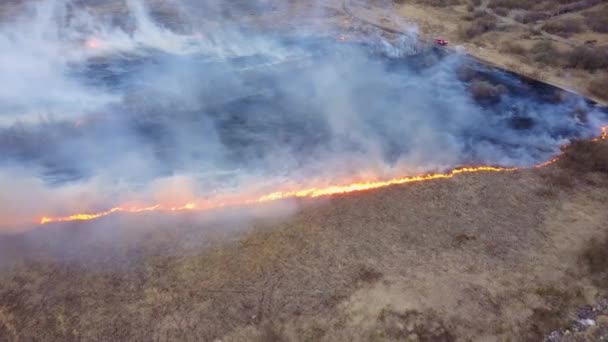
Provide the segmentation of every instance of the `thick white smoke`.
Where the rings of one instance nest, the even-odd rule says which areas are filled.
[[[260,32],[238,26],[236,18],[219,25],[204,25],[186,18],[196,16],[191,3],[178,4],[182,11],[180,31],[151,14],[141,2],[129,1],[118,21],[115,15],[103,15],[71,1],[47,0],[26,8],[21,15],[2,24],[0,35],[0,76],[4,86],[0,91],[0,224],[5,230],[33,222],[42,215],[62,215],[110,208],[119,204],[141,205],[161,204],[169,206],[230,194],[252,194],[360,179],[382,178],[442,170],[466,164],[529,165],[552,156],[569,138],[593,135],[602,119],[600,113],[576,97],[551,102],[531,87],[519,94],[508,87],[500,99],[490,103],[477,102],[460,73],[466,60],[459,56],[406,56],[416,50],[415,29],[391,42],[368,33],[366,43],[341,42],[320,32]],[[488,75],[514,88],[518,81],[515,77],[474,66],[476,75]],[[197,11],[235,16],[220,4],[197,3]],[[589,113],[585,122],[571,115],[574,109]],[[249,5],[262,8],[268,5],[262,2]]]

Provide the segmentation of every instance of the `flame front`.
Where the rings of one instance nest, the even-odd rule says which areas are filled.
[[[482,166],[478,167],[467,167],[455,169],[447,173],[439,173],[405,177],[392,179],[385,181],[374,181],[331,186],[320,188],[313,188],[302,190],[283,192],[276,192],[266,195],[260,197],[256,202],[266,202],[289,198],[301,198],[305,197],[312,198],[353,192],[380,188],[389,186],[430,180],[451,178],[458,174],[464,173],[483,172],[500,172],[517,170],[517,168],[507,168],[487,166]]]
[[[172,207],[163,206],[159,204],[145,207],[115,207],[105,211],[93,213],[79,213],[62,217],[42,217],[39,221],[40,224],[44,224],[60,222],[81,221],[85,221],[97,219],[117,213],[169,212],[198,211],[216,209],[229,206],[233,207],[258,203],[263,203],[292,198],[313,198],[354,192],[375,189],[394,185],[425,181],[430,180],[451,178],[458,174],[464,173],[483,172],[496,172],[513,171],[518,168],[507,168],[487,166],[481,166],[479,167],[468,167],[455,169],[447,173],[442,173],[413,176],[392,179],[385,181],[380,181],[360,182],[356,183],[315,188],[310,188],[302,190],[275,192],[250,199],[244,198],[235,198],[230,200],[206,201],[202,203],[192,202],[186,204],[182,206]]]
[[[403,177],[382,181],[355,182],[347,184],[288,191],[279,191],[252,198],[239,198],[210,200],[190,202],[184,205],[172,207],[158,204],[145,207],[115,207],[108,210],[94,213],[79,213],[62,217],[43,217],[39,220],[39,224],[76,221],[85,221],[97,219],[117,213],[171,212],[202,211],[232,206],[233,207],[276,201],[293,198],[313,198],[376,189],[391,186],[440,179],[452,178],[458,174],[484,172],[511,172],[519,169],[514,167],[477,166],[457,168],[445,173],[436,173]],[[601,135],[591,140],[593,141],[608,140],[608,126],[603,126],[601,130]],[[558,162],[559,156],[546,162],[535,165],[534,168],[539,168]]]

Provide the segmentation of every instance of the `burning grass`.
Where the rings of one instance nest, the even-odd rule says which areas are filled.
[[[583,265],[569,263],[568,250],[553,244],[555,234],[564,234],[571,239],[587,241],[604,215],[606,203],[596,202],[589,193],[606,191],[601,185],[594,189],[572,187],[570,196],[539,197],[539,181],[535,170],[510,173],[479,173],[438,182],[427,182],[405,187],[397,186],[328,200],[302,209],[293,218],[277,223],[259,224],[240,238],[182,254],[179,240],[148,236],[139,242],[121,241],[102,249],[104,255],[116,257],[138,255],[138,261],[121,267],[103,262],[96,267],[67,263],[48,257],[26,261],[0,273],[0,334],[15,339],[43,339],[47,341],[92,340],[213,340],[219,338],[226,341],[362,341],[374,338],[396,342],[415,336],[432,340],[451,341],[492,335],[519,340],[539,340],[549,331],[565,323],[573,310],[585,302],[580,293],[580,281],[591,277],[601,284],[605,242],[592,243],[587,251],[579,251]],[[541,170],[545,172],[604,172],[604,166],[585,161],[606,151],[604,141],[584,144],[574,143],[562,163]],[[173,251],[168,255],[142,246],[159,239]],[[580,222],[569,221],[577,204],[585,207],[587,218]],[[526,302],[524,311],[521,298],[537,298]],[[569,223],[560,227],[550,221]],[[562,201],[575,201],[562,207]],[[565,252],[563,260],[555,256]],[[418,301],[424,306],[411,306]]]

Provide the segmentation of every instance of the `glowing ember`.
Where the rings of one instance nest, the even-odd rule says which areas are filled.
[[[95,38],[90,38],[86,40],[85,45],[90,49],[95,49],[99,48],[100,44],[99,40]]]
[[[212,201],[191,202],[181,206],[171,207],[156,205],[145,207],[115,207],[105,211],[94,213],[80,213],[62,217],[42,217],[39,221],[40,225],[57,222],[83,221],[92,220],[118,213],[173,212],[198,211],[216,209],[229,206],[240,206],[275,201],[292,198],[313,198],[376,189],[396,185],[440,179],[447,179],[463,173],[492,172],[508,172],[518,170],[515,166],[511,168],[487,166],[457,168],[446,173],[429,174],[396,178],[384,181],[372,181],[305,189],[301,190],[275,192],[251,199],[237,198]],[[608,126],[603,126],[601,130],[601,135],[592,141],[608,140]],[[534,166],[534,168],[543,167],[557,162],[560,158],[556,158]]]

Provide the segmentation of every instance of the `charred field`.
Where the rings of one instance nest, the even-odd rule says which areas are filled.
[[[291,8],[264,4],[201,5],[178,0],[175,6],[129,1],[124,8],[102,3],[83,9],[78,1],[42,1],[0,27],[0,44],[5,52],[0,74],[8,88],[0,91],[0,332],[0,341],[507,341],[576,341],[603,337],[608,329],[607,238],[608,142],[606,138],[607,109],[579,95],[490,66],[468,56],[421,43],[415,26],[403,27],[404,34],[388,36],[373,26],[349,30],[299,28],[294,32],[242,23],[269,9],[291,19]],[[180,11],[225,19],[206,23],[173,17]],[[324,19],[329,9],[308,5],[306,18]],[[108,7],[119,16],[103,16]]]

